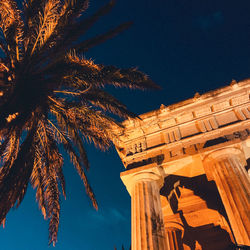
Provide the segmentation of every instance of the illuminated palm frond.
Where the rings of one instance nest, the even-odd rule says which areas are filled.
[[[14,206],[18,207],[23,200],[29,181],[36,191],[36,199],[45,219],[49,219],[49,243],[55,244],[59,225],[60,205],[60,192],[66,197],[66,188],[63,167],[64,163],[62,154],[68,154],[72,163],[83,182],[87,194],[92,202],[93,206],[97,209],[97,202],[88,181],[86,172],[89,168],[89,163],[85,147],[85,142],[92,142],[97,147],[103,150],[108,148],[115,137],[111,127],[122,125],[113,117],[117,116],[124,118],[136,116],[123,104],[104,89],[106,85],[139,89],[158,88],[149,77],[135,68],[123,69],[113,66],[107,66],[95,63],[82,54],[89,49],[109,39],[129,27],[132,23],[124,23],[100,35],[84,40],[83,36],[102,16],[108,14],[116,2],[111,1],[91,16],[86,18],[82,15],[88,7],[89,0],[24,0],[22,9],[18,10],[18,4],[13,0],[0,0],[0,65],[0,224],[4,223],[8,212]]]
[[[0,3],[0,14],[1,18],[0,20],[1,36],[0,34],[1,40],[1,47],[4,53],[8,53],[7,54],[12,65],[13,67],[15,62],[20,60],[20,53],[22,53],[22,45],[21,45],[23,37],[23,22],[20,15],[20,11],[17,7],[17,3],[15,1],[9,0],[1,0]]]

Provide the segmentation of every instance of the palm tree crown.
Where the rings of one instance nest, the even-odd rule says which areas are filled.
[[[0,126],[0,158],[1,162],[0,171],[0,224],[4,224],[7,213],[14,206],[18,207],[23,200],[29,181],[36,190],[36,198],[44,217],[49,219],[49,243],[56,242],[59,222],[60,202],[59,203],[60,191],[65,197],[65,182],[63,172],[63,158],[61,152],[62,148],[69,155],[72,162],[83,182],[87,193],[96,209],[97,205],[95,197],[89,184],[85,172],[89,167],[83,140],[93,142],[97,147],[104,149],[108,147],[114,135],[110,127],[120,124],[108,114],[114,114],[124,118],[133,116],[122,103],[103,89],[108,84],[118,87],[124,87],[144,89],[157,87],[146,75],[134,68],[120,69],[114,66],[106,66],[94,63],[83,56],[86,51],[129,27],[131,23],[124,23],[105,33],[86,40],[82,39],[86,31],[102,16],[108,13],[114,5],[114,1],[110,2],[88,18],[84,18],[82,14],[88,7],[89,0],[25,0],[20,10],[15,0],[0,0]]]

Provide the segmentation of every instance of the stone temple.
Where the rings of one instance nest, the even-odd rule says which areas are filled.
[[[114,141],[118,153],[126,169],[121,174],[121,178],[131,197],[132,229],[132,250],[140,250],[207,249],[211,250],[242,249],[250,249],[250,208],[249,204],[250,194],[250,183],[248,171],[250,164],[250,106],[249,101],[250,79],[238,83],[234,81],[228,86],[201,95],[197,94],[192,98],[167,107],[163,105],[157,110],[140,115],[140,119],[130,119],[123,122],[124,128],[115,130],[119,138]]]

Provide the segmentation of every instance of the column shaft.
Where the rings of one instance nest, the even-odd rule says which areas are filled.
[[[168,247],[169,250],[183,250],[182,235],[182,231],[176,228],[168,228],[166,231],[166,235]]]
[[[249,178],[242,162],[234,149],[231,153],[227,148],[227,154],[221,150],[221,152],[216,152],[216,156],[211,155],[210,160],[206,160],[205,165],[205,171],[210,173],[210,175],[215,182],[217,186],[219,192],[232,228],[235,237],[238,244],[246,245],[250,245],[250,207],[249,203],[250,197],[250,183]]]
[[[165,232],[162,211],[159,192],[159,188],[157,182],[153,180],[142,180],[135,183],[132,192],[131,201],[132,207],[132,250],[147,250],[145,249],[154,250],[167,250],[166,245]]]

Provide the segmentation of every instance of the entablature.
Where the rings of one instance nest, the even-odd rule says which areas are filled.
[[[185,101],[168,107],[163,106],[158,110],[147,113],[140,116],[141,119],[128,120],[124,122],[125,129],[118,131],[119,141],[114,141],[117,150],[126,168],[130,169],[141,166],[139,164],[150,164],[151,161],[160,161],[163,154],[165,161],[171,161],[183,156],[194,155],[222,143],[231,144],[249,138],[250,132],[250,108],[249,101],[250,79],[213,91],[211,91],[205,94]]]

